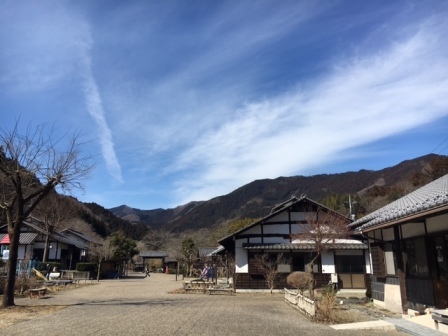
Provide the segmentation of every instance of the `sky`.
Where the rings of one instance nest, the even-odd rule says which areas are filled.
[[[73,195],[83,202],[95,202],[107,208],[124,204],[139,209],[171,208],[192,201],[200,201],[227,194],[254,180],[283,176],[327,174],[366,169],[379,170],[429,153],[448,154],[448,1],[316,1],[166,0],[121,1],[115,0],[1,0],[0,5],[0,129],[9,130],[19,121],[19,128],[44,124],[54,126],[55,137],[80,131],[86,141],[82,154],[94,156],[95,169],[84,183],[84,190]]]

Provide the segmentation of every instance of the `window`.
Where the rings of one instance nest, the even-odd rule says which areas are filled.
[[[336,255],[336,273],[359,274],[357,273],[363,274],[365,271],[365,266],[364,255]]]
[[[377,243],[372,243],[371,246],[372,266],[373,274],[378,277],[382,278],[386,278],[386,273],[384,255],[383,244]]]
[[[299,271],[303,272],[305,271],[305,267],[304,256],[302,255],[294,255],[292,261],[293,267],[293,271]]]
[[[448,257],[447,259],[448,253],[447,249],[448,243],[448,235],[441,235],[432,239],[434,240],[433,247],[435,250],[436,268],[437,280],[448,280]]]
[[[420,278],[429,276],[426,249],[424,238],[419,238],[417,239],[408,240],[405,242],[406,256],[406,276]]]

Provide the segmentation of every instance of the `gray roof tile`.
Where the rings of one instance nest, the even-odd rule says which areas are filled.
[[[165,252],[161,251],[141,251],[140,254],[141,257],[159,258],[164,258],[168,256],[169,255]]]
[[[305,250],[309,251],[310,250],[314,250],[314,243],[292,243],[282,244],[276,243],[272,244],[254,243],[243,243],[243,249],[252,250]],[[336,243],[329,245],[329,249],[342,250],[348,250],[359,249],[364,250],[368,249],[368,245],[364,243],[360,242],[339,242],[341,243]]]
[[[424,212],[428,210],[439,206],[448,205],[448,174],[440,178],[377,210],[355,221],[348,226],[353,227],[358,227],[358,230],[374,227],[388,222],[405,218],[409,216]]]

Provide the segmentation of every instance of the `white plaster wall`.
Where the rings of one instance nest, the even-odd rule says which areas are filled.
[[[310,218],[315,218],[315,212],[292,212],[291,215],[291,220],[296,221],[305,221]]]
[[[370,274],[372,273],[371,264],[371,256],[370,252],[367,253],[365,253],[365,257],[366,271],[365,269],[366,273],[366,274]]]
[[[260,225],[257,225],[245,231],[244,230],[244,234],[261,234],[261,229]]]
[[[249,243],[260,243],[262,242],[261,237],[253,237],[249,238]]]
[[[278,224],[276,225],[267,225],[263,226],[263,232],[264,234],[273,233],[285,234],[289,234],[289,224]]]
[[[335,273],[335,268],[334,255],[332,251],[326,251],[321,254],[322,269],[322,273]]]
[[[55,244],[54,242],[49,245],[52,246],[49,250],[48,257],[48,259],[58,259],[57,256],[56,242]]]
[[[299,229],[299,225],[302,225],[300,224],[291,224],[291,230],[292,234],[297,233]]]
[[[382,240],[381,230],[374,230],[373,233],[373,238]]]
[[[240,239],[235,241],[235,272],[238,273],[248,273],[248,255],[246,250],[243,250],[242,245],[246,240],[244,239]]]
[[[429,218],[426,220],[428,233],[433,233],[448,230],[448,214],[444,214],[446,215],[442,215],[434,217]]]
[[[398,285],[385,284],[385,298],[384,305],[386,309],[397,313],[403,313],[401,303],[402,303],[401,299],[401,295],[400,288]]]
[[[394,232],[393,228],[387,228],[382,230],[383,232],[383,240],[387,241],[391,241],[394,240]]]
[[[287,212],[283,212],[269,219],[267,222],[272,222],[285,221],[289,221],[289,216]]]
[[[407,223],[409,224],[404,224],[402,227],[402,238],[409,238],[423,235],[425,234],[425,230],[424,223]]]
[[[280,237],[263,237],[264,243],[289,243],[289,239],[285,239]]]
[[[25,259],[26,257],[26,246],[24,245],[19,245],[18,254],[18,259]]]

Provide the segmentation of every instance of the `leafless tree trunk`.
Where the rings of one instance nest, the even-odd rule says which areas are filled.
[[[97,275],[97,281],[101,280],[100,279],[101,270],[102,262],[106,260],[108,260],[114,257],[114,255],[117,250],[117,246],[114,246],[110,238],[109,238],[105,240],[104,240],[102,245],[92,245],[89,249],[90,257],[92,261],[96,262],[98,266]]]
[[[7,281],[1,307],[14,306],[14,288],[16,276],[16,270],[18,259],[19,239],[22,224],[42,200],[57,186],[64,190],[69,191],[75,188],[81,188],[81,182],[89,174],[93,167],[90,157],[81,157],[80,150],[83,144],[79,133],[75,133],[69,140],[68,145],[64,151],[59,151],[59,144],[62,139],[53,139],[53,129],[49,133],[45,133],[45,126],[28,127],[24,134],[20,134],[18,128],[18,121],[12,131],[0,130],[0,207],[6,215],[10,240],[10,251]]]
[[[275,256],[265,253],[255,256],[255,259],[258,265],[261,269],[271,294],[273,293],[273,289],[277,286],[279,279],[279,273],[278,266],[282,264],[288,264],[291,262],[285,258],[282,253],[278,254]]]
[[[308,210],[306,218],[306,224],[303,224],[299,233],[292,235],[293,243],[308,245],[312,251],[312,258],[306,266],[306,271],[310,274],[309,287],[309,295],[311,299],[314,299],[315,280],[314,271],[314,267],[315,263],[324,251],[332,249],[337,240],[349,237],[349,230],[348,225],[351,221],[346,217],[344,216],[325,208]]]
[[[48,258],[50,240],[53,233],[56,229],[60,228],[64,221],[68,221],[76,215],[76,209],[71,201],[66,196],[58,195],[55,191],[52,192],[38,204],[32,214],[36,219],[40,220],[43,224],[46,232],[44,252],[42,262],[46,262]]]

